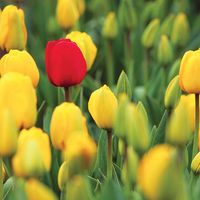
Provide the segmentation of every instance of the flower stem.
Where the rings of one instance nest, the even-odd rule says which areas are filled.
[[[67,102],[71,102],[70,92],[70,88],[69,87],[65,87],[64,89],[65,93],[65,101]]]
[[[0,200],[3,200],[3,169],[2,171],[3,168],[3,164],[1,156],[0,158]]]
[[[193,143],[193,152],[192,157],[194,158],[195,156],[198,152],[198,142],[199,126],[199,94],[195,94],[195,131]]]
[[[107,163],[107,175],[108,179],[111,179],[112,177],[112,130],[107,130],[108,144],[108,149],[107,154],[108,152]]]

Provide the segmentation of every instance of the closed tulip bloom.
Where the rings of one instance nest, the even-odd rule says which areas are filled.
[[[9,53],[6,54],[1,58],[0,63],[0,75],[2,76],[7,73],[10,72],[16,72],[29,76],[31,79],[34,87],[36,87],[39,81],[39,72],[36,64],[34,60],[30,54],[26,51],[25,50],[21,51],[17,50],[10,50]]]
[[[199,80],[200,66],[200,48],[199,50],[193,51],[187,51],[184,55],[182,59],[179,74],[179,82],[180,88],[184,91],[188,93],[200,93],[200,84]]]
[[[65,87],[67,87],[78,84],[83,80],[86,74],[86,62],[82,53],[78,46],[75,43],[68,39],[59,39],[61,40],[54,41],[50,41],[47,43],[45,55],[46,66],[46,70],[48,77],[52,84],[56,86]]]
[[[0,109],[5,108],[7,108],[12,114],[17,125],[18,129],[32,127],[35,123],[37,115],[37,109],[36,102],[37,104],[36,94],[35,90],[29,77],[18,73],[12,72],[5,74],[0,80]]]
[[[59,25],[64,29],[68,29],[74,26],[78,20],[80,16],[79,13],[79,11],[75,2],[76,1],[70,0],[58,0],[56,10],[56,17]]]
[[[196,174],[199,174],[200,172],[200,151],[194,158],[192,161],[191,166],[192,171]]]
[[[21,50],[25,49],[26,44],[27,40],[27,33],[25,24],[24,19],[24,13],[22,9],[18,9],[16,6],[12,5],[7,5],[3,10],[1,14],[0,27],[1,32],[0,33],[0,48],[3,50],[9,51],[11,49],[17,49]]]
[[[83,116],[81,112],[80,108],[73,103],[68,103],[66,102],[56,107],[52,115],[50,127],[50,131],[51,139],[52,142],[54,147],[58,149],[63,150],[66,148],[66,143],[71,134],[76,131],[83,131],[87,136],[87,129],[86,120]]]
[[[180,177],[179,171],[176,159],[177,157],[175,148],[172,147],[167,145],[159,145],[154,147],[151,150],[145,154],[141,161],[139,165],[138,172],[138,183],[141,189],[144,194],[144,196],[150,200],[162,200],[166,197],[169,199],[175,199],[176,195],[181,191],[178,190],[180,185],[179,183],[181,178]]]
[[[46,199],[51,200],[58,200],[58,199],[52,190],[42,183],[35,179],[30,179],[26,182],[25,187],[25,191],[27,195],[28,200],[42,200]]]
[[[50,170],[51,162],[51,152],[49,139],[48,135],[41,130],[41,129],[34,127],[28,130],[23,129],[19,135],[17,152],[13,158],[12,162],[14,171],[17,176],[27,177],[38,176],[45,172]]]
[[[64,156],[67,162],[68,164],[69,162],[69,172],[70,174],[75,173],[90,169],[91,165],[92,166],[96,153],[96,149],[97,151],[96,145],[92,138],[90,136],[83,133],[76,133],[76,132],[68,139],[67,143],[67,147],[65,153],[64,151]]]
[[[58,176],[58,184],[59,188],[61,191],[65,188],[66,184],[69,179],[69,175],[68,171],[69,163],[68,165],[67,161],[64,161],[60,167],[59,169]]]
[[[89,100],[88,104],[88,108],[91,115],[94,120],[99,128],[102,128],[109,129],[113,127],[113,124],[118,104],[117,100],[115,96],[108,86],[105,85],[103,86],[92,93]]]
[[[91,37],[86,33],[84,32],[74,31],[72,32],[65,37],[68,39],[69,39],[77,44],[79,48],[80,48],[83,55],[86,61],[87,65],[87,70],[89,70],[92,66],[96,57],[97,51],[97,49]]]
[[[0,149],[0,157],[12,155],[14,153],[15,153],[17,146],[17,140],[18,132],[15,121],[12,115],[9,111],[8,109],[1,109],[0,112]]]
[[[3,180],[4,182],[6,178],[6,173],[5,168],[3,163],[2,168]]]
[[[105,19],[102,31],[103,36],[108,39],[113,39],[117,36],[118,32],[118,24],[116,16],[114,12],[109,12]]]

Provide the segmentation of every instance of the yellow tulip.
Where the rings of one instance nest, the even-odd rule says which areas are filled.
[[[104,37],[109,39],[113,39],[117,36],[118,32],[118,25],[116,16],[114,12],[109,12],[108,15],[107,15],[103,26],[102,33]]]
[[[199,80],[200,66],[200,48],[199,50],[193,51],[187,51],[184,55],[182,59],[179,74],[179,82],[180,88],[184,91],[188,93],[200,93],[200,84]]]
[[[19,135],[17,152],[13,158],[12,162],[14,171],[17,176],[27,177],[40,175],[46,171],[50,171],[51,161],[51,152],[49,139],[48,135],[41,130],[41,129],[34,127],[28,130],[23,129]]]
[[[21,50],[25,49],[26,44],[27,40],[27,33],[25,24],[24,19],[24,13],[22,9],[18,9],[16,6],[12,5],[7,5],[3,10],[1,14],[0,27],[1,32],[0,33],[0,48],[3,50],[9,51],[11,49],[17,49]]]
[[[0,112],[0,157],[4,156],[8,156],[13,154],[16,150],[17,146],[17,139],[18,133],[15,121],[12,115],[9,111],[10,110],[5,109],[1,109]]]
[[[192,125],[190,119],[190,112],[187,100],[186,101],[182,100],[180,102],[172,114],[167,126],[166,133],[166,137],[167,141],[175,145],[183,147],[188,143],[191,138],[192,134]]]
[[[58,0],[56,10],[56,17],[59,24],[63,29],[68,29],[74,26],[78,20],[80,16],[79,13],[78,9],[74,1],[70,0]]]
[[[87,65],[87,70],[89,70],[94,62],[97,53],[97,49],[91,37],[86,33],[84,32],[74,31],[72,32],[65,37],[68,39],[69,39],[77,44],[79,48],[80,48],[83,55],[86,61]]]
[[[180,181],[179,170],[177,166],[176,155],[177,157],[175,148],[172,147],[167,145],[159,145],[154,147],[151,150],[145,154],[141,161],[139,165],[138,172],[138,183],[144,194],[147,199],[152,200],[162,200],[166,198],[164,197],[168,197],[168,199],[174,199],[179,191],[178,190],[180,185],[179,183]]]
[[[29,76],[31,79],[34,87],[36,87],[39,81],[39,72],[36,64],[34,60],[28,52],[24,50],[23,51],[15,50],[10,50],[9,53],[8,53],[1,58],[0,63],[0,75],[2,76],[7,73],[10,72],[16,72]]]
[[[3,180],[4,182],[6,178],[6,173],[5,168],[3,163],[2,168]]]
[[[58,176],[58,185],[60,190],[62,191],[64,189],[69,178],[68,168],[68,164],[67,161],[64,161],[60,167],[59,169]]]
[[[196,174],[199,174],[200,170],[200,151],[194,158],[192,161],[191,166],[192,171]]]
[[[56,107],[53,113],[50,126],[50,130],[51,140],[53,144],[54,147],[58,149],[63,150],[66,148],[66,143],[69,137],[73,132],[78,131],[83,131],[83,133],[87,135],[88,131],[87,130],[86,120],[83,116],[79,107],[72,103],[65,102],[60,105]]]
[[[89,100],[88,104],[88,108],[91,115],[98,126],[100,128],[102,128],[109,129],[113,127],[113,124],[116,112],[118,105],[117,99],[108,86],[105,85],[103,86],[92,93]]]
[[[11,72],[6,74],[0,79],[0,109],[4,108],[8,108],[12,114],[19,129],[32,127],[35,123],[37,114],[37,110],[36,105],[37,102],[35,89],[34,89],[30,78],[21,74],[15,72]]]
[[[52,200],[56,200],[58,199],[54,193],[53,192],[53,191],[48,188],[48,187],[37,180],[35,179],[30,179],[26,182],[25,186],[25,190],[27,195],[28,200],[46,200],[44,199]]]
[[[65,160],[66,160],[69,165],[69,172],[70,174],[89,169],[92,165],[96,154],[96,145],[92,138],[83,133],[76,133],[76,132],[68,139],[67,143],[67,147],[65,152],[64,153]]]

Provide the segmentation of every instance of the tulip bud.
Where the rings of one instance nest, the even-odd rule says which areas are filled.
[[[26,194],[27,194],[28,200],[42,200],[46,199],[51,200],[58,200],[58,199],[54,193],[53,192],[53,191],[48,188],[48,187],[37,180],[35,179],[30,179],[26,182],[25,186]]]
[[[190,30],[188,19],[187,21],[187,16],[183,13],[179,13],[176,17],[174,21],[171,35],[172,43],[175,45],[183,47],[188,41],[190,33],[190,32],[189,28]]]
[[[177,154],[176,149],[170,146],[166,145],[158,145],[154,147],[151,150],[145,154],[141,161],[139,165],[138,172],[138,176],[137,178],[139,186],[144,194],[145,197],[150,200],[162,200],[166,198],[171,199],[175,199],[175,198],[179,191],[181,175],[177,163]]]
[[[78,20],[80,16],[79,13],[77,6],[75,2],[76,1],[68,0],[58,0],[56,10],[56,17],[59,25],[64,29],[68,29],[74,26]]]
[[[122,139],[119,139],[118,142],[118,148],[120,155],[124,155],[125,149],[125,145]]]
[[[132,98],[132,88],[131,88],[129,80],[125,72],[123,71],[122,71],[119,77],[117,84],[117,96],[119,96],[119,94],[123,93],[127,94],[130,99]]]
[[[199,78],[198,74],[200,73],[200,64],[199,66],[200,60],[200,48],[199,50],[193,51],[187,51],[184,55],[181,61],[181,64],[179,74],[179,85],[182,90],[188,93],[200,93],[200,85]]]
[[[123,28],[128,30],[132,30],[136,27],[137,21],[137,17],[136,13],[134,9],[134,7],[131,0],[122,0],[119,6],[119,20],[120,24]]]
[[[1,58],[0,63],[0,75],[2,76],[7,73],[10,72],[16,72],[29,76],[31,79],[34,87],[36,87],[39,81],[39,72],[35,62],[31,56],[28,52],[24,50],[25,51],[14,50],[10,50],[9,53],[6,54]]]
[[[2,170],[3,180],[4,182],[6,178],[6,172],[4,167],[4,163],[2,166]]]
[[[64,161],[60,167],[59,169],[58,176],[58,185],[60,190],[63,191],[65,188],[66,184],[69,179],[69,175],[68,170],[69,166],[67,162],[68,161]]]
[[[64,150],[66,148],[66,144],[68,139],[71,135],[74,132],[78,132],[82,134],[83,132],[84,136],[83,134],[84,138],[88,133],[87,129],[86,120],[83,116],[81,112],[80,108],[73,103],[68,103],[66,102],[56,107],[52,115],[50,127],[50,134],[53,145],[56,149]]]
[[[78,46],[75,43],[68,39],[59,39],[61,40],[54,41],[50,41],[48,42],[46,47],[45,54],[46,70],[48,77],[52,84],[56,85],[54,86],[67,87],[79,84],[84,78],[85,77],[87,68],[86,67],[86,62],[82,53]],[[64,0],[59,0],[59,2],[63,1]]]
[[[168,75],[168,79],[167,82],[169,82],[178,74],[180,66],[180,59],[179,59],[175,60],[175,61],[172,66],[170,70]]]
[[[146,125],[148,128],[148,117],[147,112],[142,102],[140,100],[137,105],[137,110],[142,114],[144,119],[146,121]]]
[[[34,128],[32,128],[28,130],[23,129],[20,134],[19,136],[17,153],[15,155],[12,160],[13,168],[15,175],[24,177],[28,177],[39,176],[45,172],[50,170],[51,162],[51,155],[50,144],[49,140],[48,135],[41,130],[41,129],[33,127]]]
[[[165,66],[170,63],[173,59],[173,49],[171,44],[167,36],[166,35],[162,35],[159,43],[157,54],[158,62],[163,65]]]
[[[139,161],[138,156],[131,147],[128,147],[127,152],[127,157],[123,166],[122,171],[122,181],[125,183],[123,184],[133,185],[135,184],[137,176],[137,172]]]
[[[149,133],[147,119],[143,112],[137,108],[134,104],[130,104],[129,107],[130,113],[131,111],[130,120],[129,118],[130,122],[128,128],[128,143],[133,146],[137,153],[138,152],[140,154],[142,153],[148,148],[150,140],[149,139]],[[142,137],[142,141],[141,139]]]
[[[156,18],[157,19],[153,19],[148,25],[144,31],[142,37],[142,44],[143,44],[145,48],[152,48],[150,47],[154,46],[155,42],[158,37],[159,33],[160,20]]]
[[[192,161],[191,166],[192,171],[196,174],[199,174],[200,172],[200,151],[194,158]]]
[[[90,169],[93,163],[96,153],[96,145],[92,138],[91,138],[88,136],[84,136],[83,137],[84,133],[76,133],[76,132],[68,139],[67,143],[67,147],[65,153],[64,151],[64,156],[68,164],[69,164],[68,169],[69,176],[79,173],[83,171],[88,170]]]
[[[65,37],[68,39],[69,39],[77,44],[81,51],[86,61],[87,65],[87,71],[88,69],[89,71],[93,64],[97,54],[97,49],[91,37],[86,33],[84,32],[74,31],[72,32]]]
[[[186,145],[192,135],[192,129],[189,117],[189,110],[187,107],[187,103],[184,101],[180,101],[177,107],[172,114],[172,115],[167,126],[166,133],[166,140],[171,143],[175,145],[180,146],[182,147]]]
[[[128,129],[130,121],[129,122],[131,113],[130,114],[129,105],[130,103],[128,98],[125,94],[121,94],[119,98],[119,104],[116,113],[114,125],[114,133],[120,138],[126,141],[127,143],[127,137]]]
[[[168,37],[171,36],[172,27],[174,19],[174,15],[172,14],[170,14],[170,15],[166,17],[166,18],[163,22],[161,26],[161,33],[168,36]]]
[[[90,200],[95,199],[92,196],[91,189],[89,184],[87,180],[87,179],[82,176],[75,176],[72,180],[71,179],[67,185],[67,190],[66,199],[71,200]]]
[[[12,114],[14,118],[16,124],[18,128],[19,129],[32,127],[35,123],[37,114],[36,102],[36,100],[37,102],[35,89],[34,89],[30,78],[21,74],[13,72],[10,72],[6,74],[0,79],[0,109],[5,108],[7,108]]]
[[[27,40],[27,33],[25,24],[24,19],[24,13],[22,9],[18,9],[17,7],[12,5],[7,5],[3,10],[1,14],[0,27],[1,32],[0,35],[0,47],[2,50],[6,50],[7,52],[11,49],[17,49],[21,50],[25,49],[26,44]]]
[[[114,12],[109,12],[105,19],[102,31],[102,35],[106,38],[108,39],[112,39],[116,38],[116,37],[118,33],[118,24],[116,16]]]
[[[109,129],[113,127],[113,124],[116,112],[118,105],[117,99],[108,86],[104,85],[104,86],[98,89],[91,94],[88,104],[88,108],[91,115],[94,120],[99,128],[102,128]]]
[[[181,91],[179,87],[179,76],[177,76],[173,78],[169,84],[166,90],[164,100],[165,107],[171,109],[176,107],[180,99],[181,95]]]
[[[15,153],[17,146],[17,138],[18,134],[16,124],[14,119],[12,115],[9,111],[10,110],[5,109],[1,109],[0,114],[0,157],[12,155],[14,153]]]

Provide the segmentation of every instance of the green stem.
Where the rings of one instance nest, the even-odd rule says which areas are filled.
[[[3,164],[1,156],[0,158],[0,200],[3,200],[3,169],[2,171],[3,168]]]
[[[65,92],[65,101],[67,102],[71,102],[70,92],[70,88],[68,87],[66,87],[64,88]]]
[[[107,162],[107,175],[108,179],[111,179],[112,177],[112,132],[111,130],[107,130],[108,144],[108,148],[107,155],[108,153]]]
[[[113,54],[113,45],[111,40],[106,40],[106,59],[107,63],[106,61],[107,77],[108,85],[111,86],[114,84],[114,69]]]
[[[125,33],[125,50],[124,54],[125,58],[125,66],[126,72],[128,76],[129,80],[132,86],[133,85],[134,87],[135,74],[134,69],[133,56],[132,58],[133,52],[133,51],[131,39],[131,32],[130,30],[126,30]]]
[[[193,152],[192,157],[193,159],[198,152],[198,142],[199,126],[199,94],[195,94],[195,131],[193,143]]]

